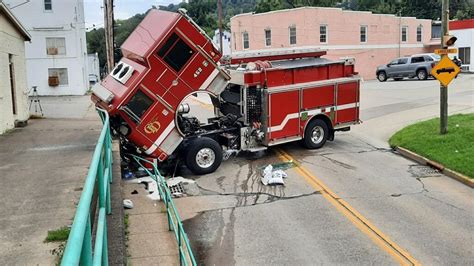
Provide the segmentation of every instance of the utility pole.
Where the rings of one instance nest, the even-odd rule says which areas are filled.
[[[222,29],[223,31],[222,24],[222,0],[218,0],[217,2],[218,8],[218,19],[219,35],[219,39],[220,47],[219,45],[220,53],[223,54],[223,42]]]
[[[113,5],[113,0],[104,0],[104,17],[105,39],[106,48],[107,68],[107,72],[110,73],[114,67],[115,66],[114,57],[114,40],[113,23],[114,25],[113,10],[114,6]]]
[[[440,134],[446,134],[448,129],[448,86],[443,86],[445,85],[440,84]],[[442,28],[441,45],[441,49],[448,49],[444,40],[444,36],[447,36],[449,33],[448,25],[449,21],[449,0],[442,0]],[[446,54],[442,56],[447,56]]]

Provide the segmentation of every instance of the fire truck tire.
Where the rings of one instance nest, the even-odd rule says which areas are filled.
[[[311,121],[310,122],[305,129],[305,133],[304,137],[303,142],[305,146],[306,147],[310,149],[316,149],[320,148],[324,145],[327,140],[329,136],[329,129],[327,123],[320,119],[315,119]]]
[[[191,142],[186,155],[186,165],[190,171],[197,175],[202,175],[214,172],[220,165],[222,161],[223,155],[222,149],[220,145],[214,140],[206,137],[201,137],[203,138],[198,138]]]

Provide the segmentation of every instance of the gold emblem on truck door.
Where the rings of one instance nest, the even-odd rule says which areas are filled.
[[[161,126],[159,122],[155,120],[147,124],[144,128],[145,133],[150,134],[154,134],[158,132]]]

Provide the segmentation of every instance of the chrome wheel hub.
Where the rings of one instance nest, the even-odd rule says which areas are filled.
[[[324,137],[324,131],[322,127],[320,126],[315,126],[312,131],[311,134],[311,141],[316,144],[317,144],[321,143]]]
[[[196,162],[200,168],[207,168],[211,166],[215,161],[215,154],[213,150],[209,148],[201,148],[196,155]]]

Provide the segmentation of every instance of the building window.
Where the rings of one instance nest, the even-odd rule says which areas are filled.
[[[237,50],[236,41],[236,35],[234,31],[233,35],[232,39],[233,38],[234,47],[234,50]]]
[[[367,27],[366,25],[362,25],[361,27],[360,25],[360,42],[362,43],[366,43],[367,41]]]
[[[470,47],[460,47],[459,50],[459,58],[462,62],[463,65],[467,65],[471,64],[470,59],[471,55],[470,54]]]
[[[320,43],[327,43],[327,25],[320,25]]]
[[[66,47],[65,38],[46,38],[46,49],[47,55],[66,55]]]
[[[436,39],[441,37],[441,24],[433,24],[431,27],[431,39]]]
[[[416,34],[417,42],[421,42],[422,40],[422,27],[421,25],[417,27],[417,32]]]
[[[290,26],[289,29],[289,41],[290,45],[296,45],[296,27],[294,26]]]
[[[158,52],[158,55],[171,67],[178,73],[187,63],[194,54],[194,50],[189,47],[176,33],[173,33]]]
[[[67,68],[49,68],[48,71],[48,82],[50,86],[64,85],[68,85],[68,72]]]
[[[243,32],[242,36],[243,40],[243,49],[248,49],[249,47],[249,37],[248,32]]]
[[[401,42],[407,42],[407,38],[408,26],[403,26],[401,29]]]
[[[271,29],[265,29],[265,46],[271,46]]]
[[[47,11],[52,11],[52,0],[44,0],[44,10]]]

